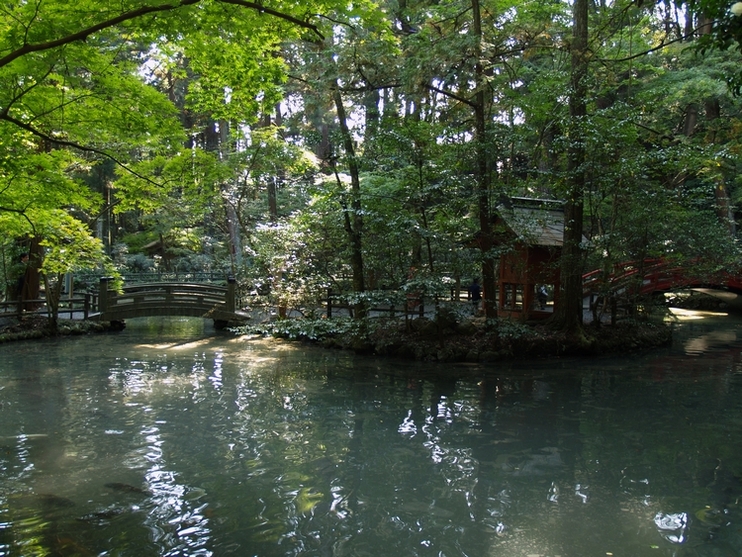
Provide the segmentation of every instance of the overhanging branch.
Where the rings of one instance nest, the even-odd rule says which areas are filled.
[[[7,213],[13,213],[18,215],[26,221],[29,225],[34,234],[36,234],[36,228],[34,224],[29,217],[27,213],[27,209],[20,209],[0,206],[0,213],[4,212]]]
[[[306,21],[297,18],[288,14],[274,10],[259,3],[242,0],[216,0],[221,3],[236,5],[253,9],[261,13],[265,13],[279,19],[282,19],[297,26],[311,31],[318,35],[321,40],[324,40],[324,36],[319,30],[317,26]]]
[[[113,155],[103,150],[80,144],[76,142],[57,138],[45,133],[22,121],[8,115],[6,115],[1,119],[9,122],[41,139],[58,145],[75,149],[79,151],[91,153],[104,157],[134,176],[149,183],[158,187],[163,187],[163,184],[155,181],[139,173]]]
[[[644,56],[662,49],[665,47],[675,43],[684,41],[696,34],[701,27],[698,27],[687,34],[670,40],[663,39],[657,46],[653,47],[623,58],[607,59],[600,59],[600,63],[613,63],[630,61]]]
[[[475,107],[476,103],[470,100],[453,93],[428,84],[423,84],[423,87],[429,90],[440,94],[458,101],[467,105],[471,107]]]
[[[180,0],[179,2],[163,4],[156,6],[146,6],[122,13],[117,16],[104,20],[73,33],[48,41],[36,43],[26,43],[0,58],[0,69],[26,54],[51,50],[71,43],[84,40],[96,32],[113,27],[119,24],[151,14],[172,11],[188,6],[197,4],[202,0]],[[244,0],[215,0],[221,3],[230,4],[252,9],[260,13],[265,13],[273,17],[282,19],[299,27],[310,30],[317,34],[320,38],[324,39],[317,26],[290,15],[264,6],[258,3]]]
[[[87,27],[74,33],[53,40],[32,44],[26,43],[0,59],[0,69],[16,59],[30,53],[46,51],[75,42],[83,40],[97,32],[114,26],[149,14],[174,10],[184,6],[196,4],[201,0],[183,0],[175,4],[165,4],[157,6],[147,6],[125,12],[116,16]]]

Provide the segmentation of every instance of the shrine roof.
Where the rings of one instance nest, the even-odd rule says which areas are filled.
[[[530,245],[537,246],[563,246],[564,220],[564,203],[559,201],[521,198],[512,198],[498,207],[497,212],[506,225],[518,239]]]

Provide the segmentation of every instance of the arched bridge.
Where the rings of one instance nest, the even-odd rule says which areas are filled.
[[[189,316],[213,319],[216,327],[222,327],[243,322],[248,319],[248,315],[236,309],[236,283],[230,278],[227,285],[172,283],[165,282],[138,284],[124,287],[122,293],[109,289],[109,279],[103,278],[100,282],[98,305],[98,313],[91,314],[89,318],[102,321],[120,322],[130,318],[154,316]]]
[[[652,294],[674,290],[692,290],[702,292],[721,299],[733,306],[742,308],[742,276],[726,272],[700,273],[692,268],[678,266],[677,264],[660,259],[649,259],[642,262],[627,262],[616,265],[612,273],[607,273],[601,269],[583,275],[583,291],[586,297],[604,296],[623,297]]]

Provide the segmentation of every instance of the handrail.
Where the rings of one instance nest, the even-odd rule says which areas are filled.
[[[37,315],[49,315],[51,311],[47,304],[46,299],[34,299],[16,300],[0,302],[0,317],[6,317],[20,319],[24,316]],[[83,319],[88,319],[89,315],[96,310],[98,294],[83,293],[82,295],[74,295],[71,297],[66,297],[59,301],[58,314],[60,316],[68,315],[71,320],[77,314],[82,314]]]
[[[137,272],[123,273],[122,277],[127,284],[142,283],[164,282],[201,283],[223,283],[226,281],[224,272],[200,271],[189,272],[179,271],[158,271],[154,272]],[[86,282],[92,281],[98,282],[100,275],[88,275],[82,274],[74,276],[76,279]]]
[[[622,292],[636,294],[649,294],[653,292],[674,288],[713,284],[724,287],[742,290],[742,278],[725,272],[701,278],[688,275],[688,270],[674,262],[659,258],[651,258],[644,261],[628,261],[613,265],[613,272],[606,276],[606,271],[602,269],[591,271],[583,275],[583,295],[588,296],[599,294],[608,294],[614,296]]]
[[[235,315],[235,296],[236,286],[233,279],[229,279],[226,286],[210,284],[167,283],[163,282],[131,285],[124,287],[120,293],[108,288],[109,279],[105,277],[100,280],[99,314],[95,318],[108,321],[119,321],[127,318],[142,317],[154,315],[179,315],[198,316],[213,315],[218,321]]]

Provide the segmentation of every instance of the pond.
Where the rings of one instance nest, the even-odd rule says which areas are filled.
[[[742,555],[742,364],[742,321],[730,316],[681,323],[674,347],[645,354],[587,360],[558,360],[481,365],[430,364],[373,358],[271,340],[239,338],[214,332],[206,321],[186,319],[131,320],[123,333],[0,346],[0,556],[379,556],[723,556]]]

